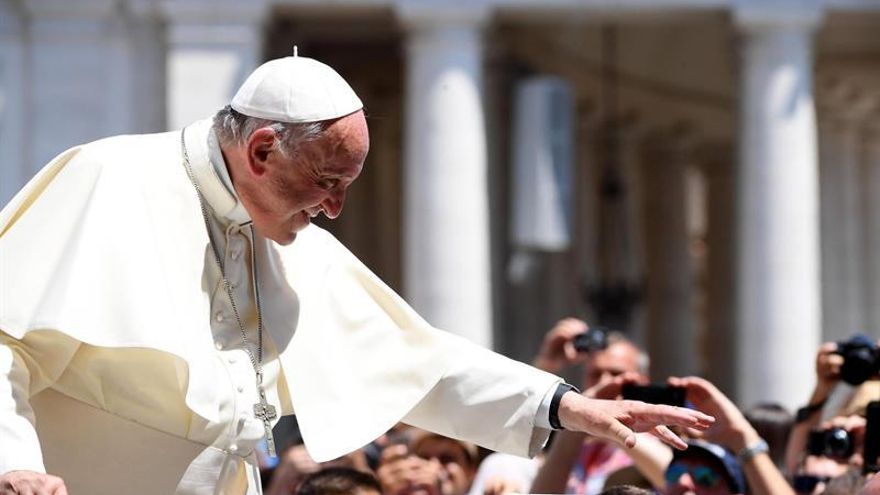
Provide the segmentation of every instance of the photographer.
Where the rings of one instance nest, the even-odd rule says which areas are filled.
[[[735,404],[710,382],[700,377],[688,377],[686,378],[670,378],[668,384],[677,387],[684,387],[687,399],[694,407],[708,412],[716,417],[716,423],[704,432],[690,432],[691,437],[704,439],[721,446],[737,455],[740,466],[746,477],[751,495],[778,495],[795,494],[769,455],[767,445],[760,437]]]
[[[608,442],[571,431],[559,431],[556,436],[530,489],[537,493],[562,493],[595,494],[601,492],[609,476],[619,470],[634,466],[653,485],[661,486],[664,470],[672,455],[669,449],[650,436],[641,435],[636,448],[625,451]],[[617,399],[625,383],[641,383],[646,382],[649,362],[647,355],[621,334],[598,329],[590,330],[584,321],[568,317],[560,322],[546,334],[540,353],[533,362],[535,366],[548,371],[557,372],[568,366],[584,363],[583,385],[584,395],[591,398]]]
[[[814,430],[822,419],[822,413],[829,399],[841,380],[859,386],[845,411],[832,411],[832,416],[842,414],[847,416],[858,412],[859,404],[863,408],[867,401],[879,398],[870,390],[878,387],[878,381],[866,382],[869,377],[876,376],[876,369],[879,359],[877,345],[863,336],[857,336],[843,343],[826,342],[819,347],[816,357],[816,384],[809,400],[806,405],[798,410],[786,449],[785,468],[788,473],[794,473],[803,460],[810,432]]]

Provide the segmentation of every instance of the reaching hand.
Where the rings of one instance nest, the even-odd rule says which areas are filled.
[[[58,477],[46,474],[29,471],[11,471],[4,474],[0,475],[0,495],[67,495],[68,493],[62,479]]]
[[[567,318],[559,321],[545,336],[540,352],[534,361],[534,366],[547,372],[557,372],[568,366],[576,363],[579,359],[578,353],[574,346],[575,337],[587,331],[589,326],[581,320],[573,318]]]
[[[686,449],[686,443],[669,429],[667,425],[681,426],[699,431],[706,430],[715,422],[714,418],[699,411],[670,406],[649,404],[637,401],[619,401],[592,399],[573,393],[565,393],[562,398],[559,407],[559,419],[566,429],[578,431],[609,440],[628,448],[634,447],[637,441],[637,432],[648,432],[673,447],[680,449]]]
[[[703,432],[690,432],[695,436],[702,437],[711,442],[723,445],[734,452],[738,452],[755,441],[758,435],[735,404],[710,382],[702,378],[696,377],[677,378],[672,376],[668,381],[669,385],[685,388],[687,399],[697,408],[715,417],[716,421],[712,426]]]

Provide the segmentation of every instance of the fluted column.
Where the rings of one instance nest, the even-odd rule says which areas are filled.
[[[862,165],[861,182],[864,201],[863,206],[864,210],[862,226],[864,233],[863,267],[865,271],[865,289],[864,293],[866,324],[866,332],[872,333],[876,338],[880,339],[880,125],[876,124],[880,119],[880,111],[873,115],[872,120],[876,125],[867,129],[864,144],[864,160]]]
[[[647,275],[646,308],[647,349],[651,359],[651,374],[661,380],[669,376],[687,376],[698,372],[698,355],[696,345],[696,324],[693,294],[694,272],[690,257],[687,217],[686,170],[692,158],[692,145],[687,137],[669,132],[651,134],[644,144],[642,157],[646,271]]]
[[[746,407],[763,400],[777,401],[789,407],[797,407],[810,392],[813,361],[820,338],[821,312],[819,270],[817,138],[813,92],[813,31],[819,20],[819,12],[779,8],[776,2],[753,2],[737,11],[736,20],[741,33],[741,67],[738,224],[739,228],[738,297],[738,400]]]
[[[0,0],[0,207],[6,204],[29,177],[26,156],[27,149],[24,139],[24,122],[26,115],[24,107],[26,81],[24,40],[25,28],[21,13],[11,0]]]
[[[168,19],[167,36],[168,41],[167,68],[167,128],[172,129],[181,128],[197,120],[210,117],[218,110],[227,105],[242,82],[261,63],[262,55],[261,50],[263,23],[268,7],[264,1],[242,2],[231,0],[212,1],[202,0],[191,1],[173,0],[163,4],[164,15]]]
[[[733,147],[726,143],[713,143],[705,146],[701,151],[700,162],[707,181],[708,210],[706,296],[706,327],[702,347],[707,357],[706,377],[726,393],[735,391],[737,379],[737,366],[736,355],[737,345],[736,322],[736,274],[737,252],[736,223],[737,202],[736,171]]]
[[[490,279],[486,133],[482,90],[483,68],[482,26],[488,15],[486,10],[458,4],[454,6],[406,4],[398,9],[399,17],[407,32],[404,186],[404,290],[406,297],[431,324],[464,336],[483,345],[492,346],[492,320]]]
[[[825,99],[829,105],[822,112],[823,118],[820,127],[820,197],[822,282],[823,340],[834,341],[845,339],[857,332],[865,332],[864,292],[864,272],[862,251],[865,247],[864,242],[861,180],[859,176],[863,159],[862,136],[865,115],[872,102],[864,99],[841,98],[828,95]]]

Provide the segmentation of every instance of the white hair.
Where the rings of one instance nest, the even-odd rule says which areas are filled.
[[[308,142],[315,141],[322,137],[326,129],[326,122],[292,123],[286,123],[247,116],[236,111],[228,105],[215,114],[213,121],[213,128],[222,144],[244,144],[253,132],[264,127],[269,127],[275,132],[278,149],[282,154],[289,157],[295,155],[299,147]]]

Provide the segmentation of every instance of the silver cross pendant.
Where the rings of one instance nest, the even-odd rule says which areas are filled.
[[[274,406],[268,403],[265,396],[265,392],[260,386],[259,390],[261,402],[254,404],[254,413],[255,417],[263,421],[268,448],[268,452],[271,457],[276,457],[275,444],[272,429],[271,421],[278,417]]]

